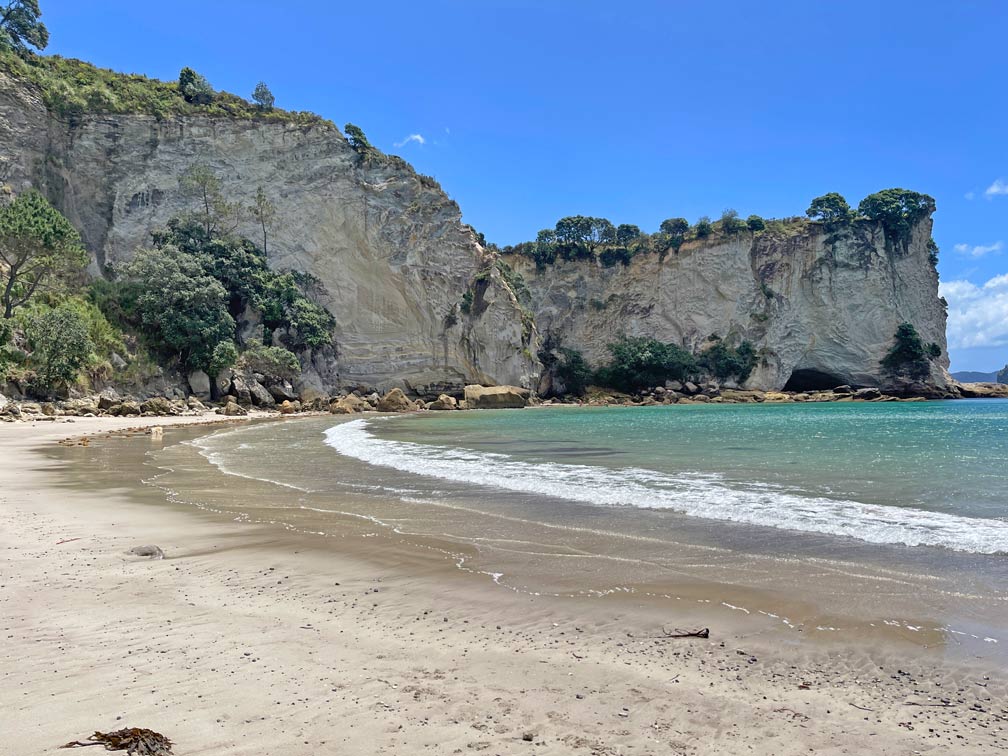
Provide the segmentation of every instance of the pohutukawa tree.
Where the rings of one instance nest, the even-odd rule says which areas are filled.
[[[22,56],[29,55],[33,52],[31,47],[41,51],[47,46],[49,38],[48,30],[40,20],[41,15],[38,0],[14,0],[0,5],[0,49],[12,50]]]
[[[66,218],[35,190],[27,190],[0,210],[0,302],[4,318],[11,318],[18,307],[27,303],[36,292],[43,290],[70,274],[81,270],[87,263],[87,254],[81,245],[80,236]]]
[[[851,217],[851,209],[843,196],[835,192],[831,192],[814,199],[805,213],[809,218],[821,221],[828,224],[848,221]]]

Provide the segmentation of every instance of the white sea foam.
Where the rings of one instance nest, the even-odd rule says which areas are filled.
[[[964,517],[938,512],[797,494],[760,483],[745,487],[727,484],[716,475],[690,473],[671,475],[641,468],[614,469],[582,465],[526,462],[507,455],[381,439],[368,432],[368,420],[359,419],[337,425],[326,432],[326,443],[339,453],[371,464],[446,480],[560,498],[602,506],[623,506],[673,510],[690,516],[853,538],[873,543],[944,547],[959,551],[987,554],[1008,554],[1008,521]]]

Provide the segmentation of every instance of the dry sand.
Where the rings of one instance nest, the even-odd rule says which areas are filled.
[[[418,553],[372,553],[365,544],[317,544],[307,537],[164,503],[155,489],[138,486],[88,491],[66,484],[59,461],[32,450],[67,437],[138,425],[136,418],[0,425],[0,630],[0,754],[48,754],[69,740],[126,726],[153,728],[175,740],[175,754],[832,754],[996,753],[1008,747],[1008,704],[1001,671],[942,661],[937,654],[882,648],[852,638],[848,645],[784,642],[779,635],[753,634],[746,625],[712,628],[711,639],[655,639],[661,623],[630,600],[549,600],[509,593]],[[168,558],[156,562],[127,555],[128,548],[150,542],[162,546]],[[152,443],[145,437],[109,443]]]

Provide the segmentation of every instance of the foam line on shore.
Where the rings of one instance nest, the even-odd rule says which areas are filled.
[[[717,476],[689,472],[677,476],[635,467],[613,469],[586,465],[525,462],[504,454],[381,439],[369,432],[369,420],[360,419],[336,425],[325,432],[326,443],[341,455],[405,472],[457,482],[567,499],[593,505],[666,509],[691,516],[858,539],[869,543],[941,547],[964,552],[986,554],[1008,554],[1008,521],[972,518],[906,507],[886,506],[818,496],[805,496],[757,482],[747,487],[729,485]]]

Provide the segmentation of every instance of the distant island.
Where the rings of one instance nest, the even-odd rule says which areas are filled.
[[[983,382],[1008,384],[1008,365],[1007,365],[999,371],[984,372],[974,371],[958,371],[951,373],[952,377],[956,380],[963,383]]]

